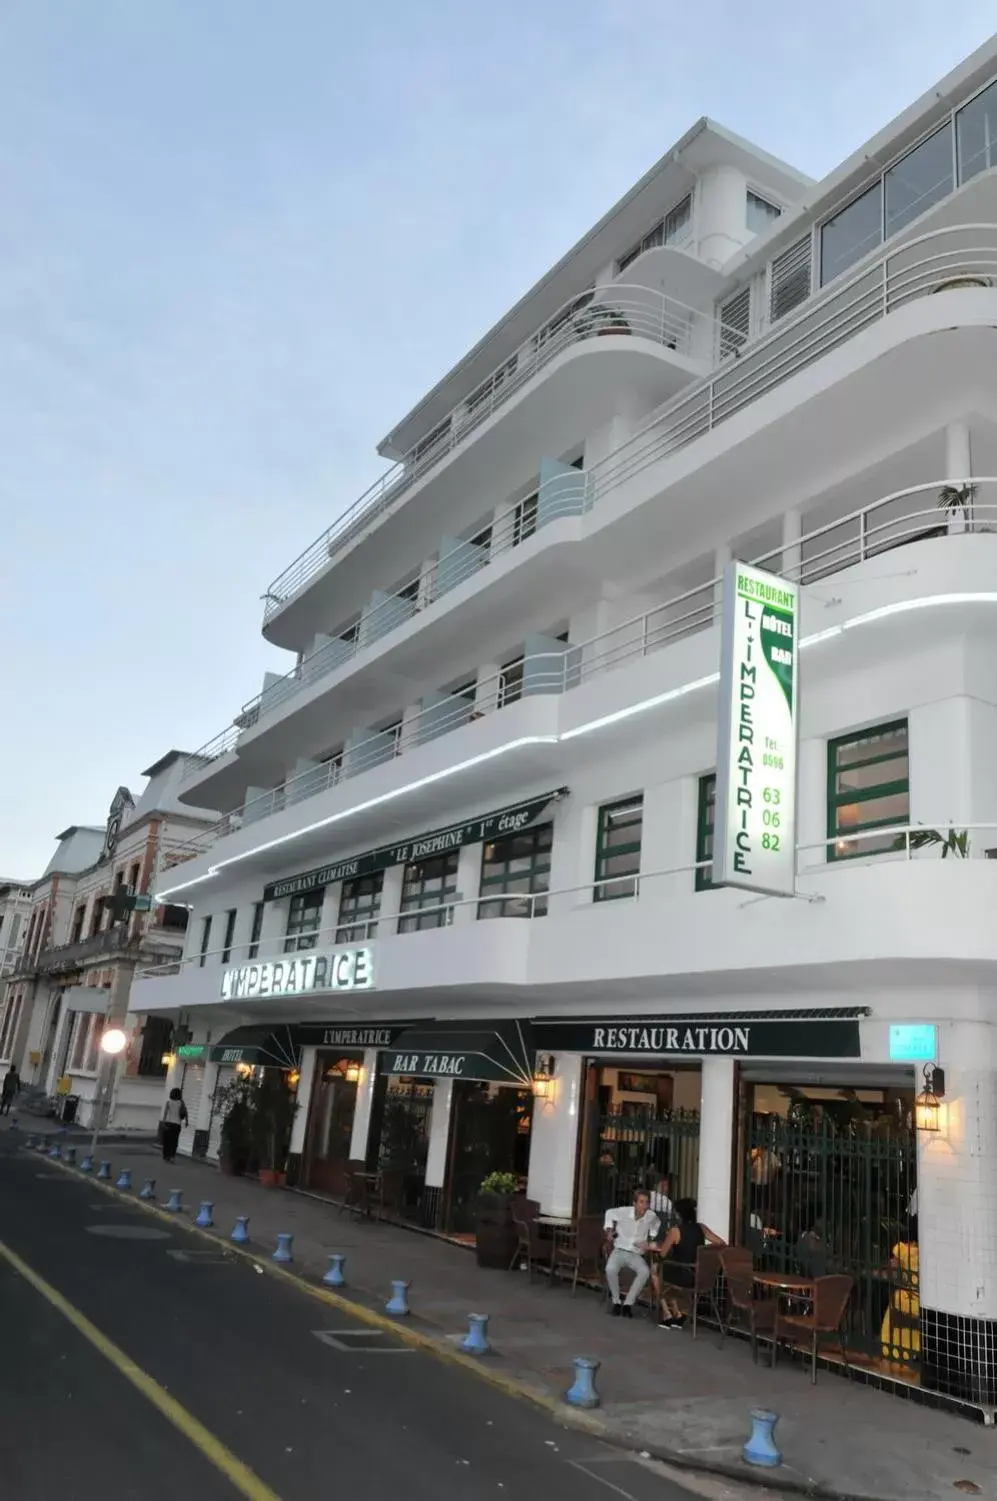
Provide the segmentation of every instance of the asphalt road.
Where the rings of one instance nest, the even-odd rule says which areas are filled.
[[[59,1309],[0,1254],[0,1493],[6,1501],[177,1501],[231,1501],[242,1492],[229,1474],[167,1416],[70,1319],[75,1310],[161,1388],[282,1501],[311,1501],[332,1491],[375,1498],[401,1494],[409,1501],[453,1501],[497,1495],[541,1495],[545,1501],[689,1501],[689,1492],[630,1458],[559,1427],[526,1403],[505,1397],[457,1367],[395,1343],[230,1256],[214,1254],[204,1242],[113,1199],[33,1154],[15,1151],[6,1135],[0,1145],[0,1249],[7,1248],[71,1306]]]

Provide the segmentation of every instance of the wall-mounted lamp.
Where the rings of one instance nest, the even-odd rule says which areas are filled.
[[[176,1062],[176,1056],[171,1052],[165,1052],[161,1058],[161,1065],[167,1069],[172,1068]]]
[[[552,1101],[554,1091],[553,1060],[549,1055],[539,1055],[536,1061],[536,1066],[532,1082],[534,1097],[544,1102]]]
[[[253,1065],[246,1062],[239,1062],[235,1064],[235,1071],[237,1075],[243,1078],[249,1077],[253,1071]]]
[[[945,1093],[945,1081],[943,1069],[929,1063],[924,1066],[924,1088],[915,1098],[915,1120],[917,1130],[927,1132],[938,1132],[940,1128],[941,1099]]]
[[[362,1072],[362,1064],[356,1060],[349,1060],[346,1065],[345,1074],[346,1081],[355,1085],[360,1083]]]
[[[288,1076],[288,1086],[292,1089],[296,1089],[300,1081],[301,1075],[299,1069],[296,1068],[289,1071]]]

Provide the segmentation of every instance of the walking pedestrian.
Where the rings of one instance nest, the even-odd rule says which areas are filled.
[[[175,1159],[182,1126],[188,1122],[188,1112],[179,1088],[174,1087],[170,1091],[162,1116],[162,1155],[164,1162],[171,1163]]]
[[[20,1079],[15,1066],[12,1065],[3,1080],[2,1089],[0,1089],[0,1114],[5,1115],[9,1114],[15,1098],[20,1091],[21,1086]]]

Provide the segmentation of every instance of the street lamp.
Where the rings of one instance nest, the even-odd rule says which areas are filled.
[[[101,1060],[99,1065],[94,1107],[90,1152],[91,1158],[96,1155],[107,1089],[108,1065],[113,1064],[113,1059],[122,1053],[127,1045],[127,1035],[121,1028],[111,1027],[103,1032],[100,1039]]]

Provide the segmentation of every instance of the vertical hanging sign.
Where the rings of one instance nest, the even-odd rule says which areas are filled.
[[[799,593],[797,586],[761,570],[734,561],[725,573],[722,630],[713,874],[714,882],[773,895],[792,896],[796,888],[796,803]]]

